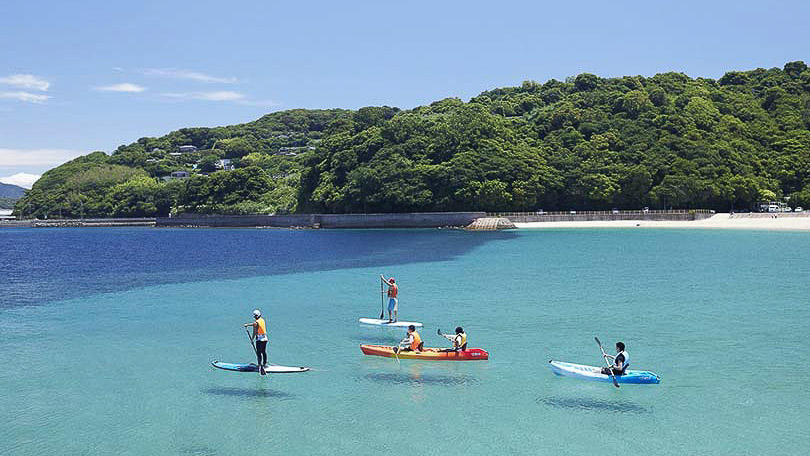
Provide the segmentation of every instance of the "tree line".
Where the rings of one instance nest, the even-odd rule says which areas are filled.
[[[489,210],[493,211],[635,209],[645,206],[657,208],[702,208],[720,210],[750,208],[756,201],[786,198],[790,204],[810,206],[810,71],[804,62],[789,62],[781,68],[729,72],[719,79],[691,78],[681,73],[603,78],[586,72],[563,81],[525,82],[520,86],[488,90],[466,102],[453,97],[409,110],[386,107],[368,107],[357,110],[293,110],[269,114],[254,122],[227,127],[182,129],[160,138],[143,138],[108,155],[96,152],[46,172],[14,209],[27,215],[61,215],[126,216],[165,215],[171,212],[231,213],[305,212],[383,212]],[[164,182],[160,179],[176,169],[190,171],[190,179]],[[229,158],[237,169],[219,172],[214,165],[221,158]],[[194,154],[169,155],[184,143],[198,147]],[[295,156],[279,154],[282,150],[296,150]]]

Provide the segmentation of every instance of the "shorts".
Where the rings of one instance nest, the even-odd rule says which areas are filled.
[[[391,311],[396,311],[398,308],[398,302],[397,298],[389,298],[388,306],[388,310]]]

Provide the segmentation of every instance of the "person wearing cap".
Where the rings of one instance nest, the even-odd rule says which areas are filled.
[[[406,335],[396,347],[392,347],[395,353],[407,351],[414,351],[418,352],[423,350],[424,344],[419,333],[416,330],[415,325],[409,325]]]
[[[244,327],[253,326],[253,331],[252,340],[255,341],[255,348],[260,375],[265,375],[265,367],[267,363],[267,357],[266,348],[268,340],[265,321],[260,310],[258,309],[253,311],[254,322],[244,324]]]
[[[382,275],[380,277],[383,282],[388,286],[387,295],[389,299],[388,306],[389,322],[397,322],[398,304],[398,286],[396,285],[394,277],[391,277],[387,279]]]

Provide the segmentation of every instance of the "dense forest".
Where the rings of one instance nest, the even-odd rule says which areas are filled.
[[[788,199],[790,205],[810,206],[810,70],[804,62],[791,62],[780,68],[728,72],[718,80],[689,77],[681,73],[606,78],[584,73],[563,81],[525,82],[520,86],[486,91],[466,102],[452,98],[409,110],[387,107],[369,107],[356,110],[292,110],[269,114],[256,121],[227,127],[182,129],[159,138],[142,138],[109,154],[95,152],[47,171],[14,209],[25,216],[151,216],[172,213],[383,212],[479,210],[559,210],[663,208],[702,208],[720,210],[749,207],[758,200]]]

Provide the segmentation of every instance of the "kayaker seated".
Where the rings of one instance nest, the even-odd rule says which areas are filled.
[[[424,345],[419,334],[416,330],[414,325],[409,325],[406,337],[401,340],[398,347],[394,347],[394,352],[401,351],[414,351],[418,352],[423,350]]]
[[[622,342],[617,342],[616,347],[617,355],[604,355],[613,360],[613,364],[610,368],[606,367],[602,368],[602,374],[607,375],[611,374],[620,376],[625,374],[628,366],[629,366],[629,355],[625,349],[625,344]]]
[[[455,334],[451,335],[444,334],[439,330],[437,330],[437,334],[447,339],[453,343],[453,347],[448,349],[440,350],[446,352],[450,352],[465,351],[467,348],[467,336],[462,327],[455,327]]]

